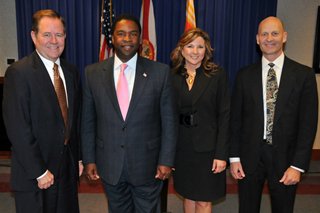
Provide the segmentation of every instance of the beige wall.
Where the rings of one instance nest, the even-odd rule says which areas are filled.
[[[293,59],[299,61],[299,62],[312,67],[313,57],[313,49],[315,37],[315,30],[317,15],[318,6],[320,6],[320,0],[278,0],[278,7],[277,16],[283,20],[286,30],[288,33],[288,38],[285,50],[287,55]]]
[[[277,16],[283,20],[286,30],[288,33],[288,38],[285,51],[287,56],[301,63],[311,67],[313,62],[313,55],[315,35],[315,30],[317,14],[318,6],[320,6],[320,0],[278,0],[278,5]],[[318,116],[318,129],[316,139],[314,145],[314,149],[320,149],[320,116]],[[317,74],[318,89],[318,93],[320,97],[320,74]]]
[[[0,0],[0,77],[3,76],[7,67],[6,60],[8,58],[12,58],[17,59],[18,57],[17,39],[16,24],[15,1],[13,0]]]

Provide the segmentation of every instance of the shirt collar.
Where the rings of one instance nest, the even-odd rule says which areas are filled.
[[[48,70],[52,70],[52,69],[54,65],[55,62],[59,67],[60,65],[60,58],[59,58],[54,62],[53,62],[50,60],[49,60],[41,55],[38,51],[37,49],[36,51],[39,56],[41,60],[44,64],[45,66]]]
[[[128,67],[133,68],[131,69],[135,69],[137,60],[137,52],[130,60],[125,63],[126,65],[127,63]],[[123,62],[119,59],[117,55],[115,53],[114,68],[114,69],[118,69]]]
[[[273,63],[277,69],[282,70],[284,62],[284,60],[285,56],[283,52],[282,52],[280,56],[273,61],[268,61],[263,55],[262,60],[262,67],[269,69],[270,68],[268,64],[271,63]]]

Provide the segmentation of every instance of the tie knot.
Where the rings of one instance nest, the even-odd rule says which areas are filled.
[[[54,67],[53,68],[54,70],[58,70],[58,64],[54,63]]]
[[[55,62],[54,64],[53,71],[56,72],[58,72],[58,66]]]
[[[271,67],[269,68],[273,68],[275,64],[273,63],[271,63],[267,64]]]
[[[125,72],[124,71],[127,67],[129,65],[125,64],[121,64],[120,69],[121,72]]]

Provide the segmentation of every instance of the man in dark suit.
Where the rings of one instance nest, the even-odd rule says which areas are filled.
[[[137,53],[140,41],[141,27],[139,22],[136,18],[129,15],[117,16],[112,28],[112,40],[116,55],[103,62],[91,65],[86,68],[83,94],[82,131],[83,160],[88,178],[96,181],[100,176],[108,199],[109,212],[113,213],[150,212],[160,212],[159,199],[163,180],[169,177],[174,160],[176,138],[177,120],[175,112],[169,66],[140,57]]]
[[[80,106],[80,99],[79,76],[75,67],[69,64],[64,60],[59,58],[64,49],[65,43],[65,23],[62,17],[56,12],[52,10],[40,10],[33,15],[33,23],[31,35],[36,51],[9,67],[5,73],[3,103],[3,116],[8,136],[12,144],[12,156],[11,185],[14,192],[16,205],[16,212],[21,213],[52,213],[75,213],[79,212],[77,190],[77,181],[82,169],[79,165],[79,140],[78,131],[79,123],[78,118]]]
[[[301,174],[308,170],[309,163],[317,126],[317,115],[318,105],[315,75],[312,69],[298,63],[286,57],[283,52],[283,46],[287,39],[287,33],[284,29],[282,22],[277,17],[269,17],[260,22],[257,37],[257,42],[263,54],[262,60],[239,71],[236,80],[232,99],[231,122],[232,137],[231,141],[230,158],[231,165],[230,170],[233,177],[238,180],[240,209],[240,213],[259,213],[261,197],[264,183],[267,179],[269,191],[271,196],[272,212],[277,213],[288,213],[293,212],[294,203],[297,185],[301,179]]]

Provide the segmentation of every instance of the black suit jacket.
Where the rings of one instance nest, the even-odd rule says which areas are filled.
[[[276,104],[273,127],[273,146],[272,150],[274,166],[280,178],[286,169],[291,165],[306,170],[308,169],[313,144],[316,132],[317,126],[318,101],[316,81],[314,72],[309,68],[285,57],[280,83]],[[262,68],[261,61],[239,71],[235,83],[232,100],[231,121],[232,138],[231,142],[230,157],[240,157],[244,172],[251,173],[255,170],[259,162],[260,150],[262,143],[264,131],[264,118],[263,105],[262,82]]]
[[[215,74],[210,77],[206,76],[202,68],[197,69],[197,78],[192,89],[192,110],[194,112],[194,119],[196,126],[192,128],[188,128],[187,131],[193,131],[192,138],[194,150],[200,152],[210,152],[214,153],[212,157],[216,159],[227,160],[228,156],[230,108],[230,97],[226,71],[221,68],[218,69]],[[174,75],[175,94],[177,94],[176,101],[181,114],[185,113],[181,106],[181,100],[182,92],[185,91],[187,86],[185,77],[178,73]],[[183,132],[185,128],[179,130],[179,137],[177,149],[184,145],[184,139],[185,135],[191,135]]]
[[[63,150],[65,129],[61,112],[52,82],[45,67],[38,54],[35,52],[15,63],[7,69],[5,75],[3,95],[3,116],[8,136],[12,144],[12,159],[11,182],[13,190],[38,190],[37,182],[36,178],[43,174],[48,169],[56,177],[59,166],[61,154]],[[78,128],[79,124],[78,120],[80,105],[80,100],[79,75],[75,67],[61,59],[61,66],[63,70],[66,83],[68,98],[68,121],[70,133],[70,145],[73,155],[74,165],[78,172],[79,146]]]
[[[156,172],[157,165],[173,166],[176,142],[176,115],[173,100],[172,85],[168,66],[157,62],[151,61],[141,57],[137,58],[136,72],[134,86],[126,120],[123,120],[116,95],[113,66],[115,62],[113,57],[105,61],[88,66],[85,71],[85,80],[83,94],[82,127],[81,133],[82,137],[83,159],[84,163],[96,163],[100,177],[110,184],[117,184],[125,164],[129,178],[133,184],[138,185],[144,184],[154,180]]]

